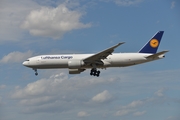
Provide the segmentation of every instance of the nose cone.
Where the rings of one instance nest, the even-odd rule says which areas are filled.
[[[25,66],[28,66],[28,61],[24,61],[22,64]]]

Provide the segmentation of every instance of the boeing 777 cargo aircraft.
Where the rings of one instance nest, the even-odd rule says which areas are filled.
[[[62,68],[66,68],[69,70],[69,74],[79,74],[87,69],[91,69],[90,71],[90,75],[97,76],[97,78],[100,74],[100,71],[96,69],[102,68],[100,69],[111,67],[123,67],[135,65],[152,61],[160,59],[165,57],[164,54],[169,51],[163,51],[156,53],[160,43],[164,31],[158,31],[138,52],[134,53],[113,53],[114,49],[123,44],[125,43],[123,42],[119,43],[109,48],[97,53],[91,54],[71,54],[51,55],[41,55],[33,57],[30,58],[23,62],[23,65],[33,69],[35,71],[35,75],[38,75],[37,70],[38,69],[49,69]]]

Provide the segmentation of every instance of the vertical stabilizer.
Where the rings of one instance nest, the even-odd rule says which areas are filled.
[[[151,53],[155,54],[156,53],[161,41],[161,39],[163,35],[164,31],[158,31],[147,43],[143,46],[144,47],[140,49],[139,52],[140,53]]]

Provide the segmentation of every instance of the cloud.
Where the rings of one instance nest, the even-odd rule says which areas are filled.
[[[86,24],[81,23],[80,20],[83,14],[82,12],[75,10],[71,10],[67,8],[65,3],[63,4],[61,4],[55,8],[51,7],[42,7],[41,9],[33,10],[30,13],[26,18],[22,25],[20,26],[24,29],[28,30],[32,35],[36,36],[51,37],[55,39],[61,38],[65,33],[76,29],[80,29],[92,27],[90,23]]]
[[[156,90],[159,85],[163,86],[169,83],[169,78],[175,74],[178,75],[179,71],[175,72],[175,71],[168,73],[164,72],[156,74],[157,73],[148,74],[148,72],[143,75],[138,73],[134,71],[132,72],[124,70],[126,69],[121,70],[113,69],[109,69],[100,77],[94,77],[87,75],[89,71],[79,75],[67,75],[66,73],[57,71],[58,73],[55,75],[56,71],[46,70],[53,75],[43,78],[39,79],[24,86],[22,85],[16,87],[12,92],[11,98],[18,102],[18,106],[22,109],[23,113],[35,114],[36,113],[52,113],[54,114],[59,113],[59,115],[67,114],[72,113],[76,117],[84,116],[89,115],[90,117],[93,115],[103,115],[105,112],[107,116],[111,115],[128,117],[129,116],[138,116],[145,114],[149,107],[155,107],[163,103],[170,102],[175,102],[164,97],[159,97],[156,95],[154,95],[154,91]],[[151,96],[150,98],[140,99],[131,99],[131,97],[134,96],[144,95],[146,92],[146,97]],[[137,77],[137,81],[134,81],[133,77],[131,77],[136,75],[141,77]],[[125,104],[127,100],[123,98],[129,98],[131,101]],[[149,83],[153,84],[150,88]],[[116,97],[116,101],[112,98]],[[157,87],[154,87],[154,82]],[[131,87],[134,90],[130,90]],[[178,78],[175,80],[178,81]],[[80,112],[82,112],[80,116]]]
[[[111,100],[112,100],[112,95],[106,90],[104,90],[104,91],[98,94],[92,98],[92,101],[99,103],[102,103],[107,102]]]
[[[56,95],[60,94],[59,91],[61,91],[61,93],[66,92],[70,92],[89,87],[96,85],[103,84],[107,84],[112,83],[117,81],[107,78],[108,79],[98,78],[100,79],[89,77],[78,77],[74,76],[69,78],[68,75],[62,72],[63,73],[60,73],[52,75],[48,78],[43,78],[34,82],[27,84],[27,86],[23,88],[17,87],[16,90],[13,95],[13,98],[25,98],[29,96],[37,96],[52,95]],[[104,92],[100,93],[100,96],[104,97],[106,97],[102,99],[108,99],[112,96],[110,94],[106,89]]]
[[[1,25],[0,30],[0,42],[11,41],[17,41],[24,40],[24,38],[25,34],[27,39],[27,32],[28,30],[31,35],[38,36],[49,37],[56,38],[54,39],[60,38],[66,33],[73,30],[87,28],[91,27],[90,23],[85,24],[81,22],[80,21],[80,20],[84,14],[86,13],[79,10],[72,10],[74,5],[75,6],[79,6],[78,2],[69,2],[65,0],[59,1],[58,2],[54,1],[47,0],[44,2],[36,0],[19,0],[15,2],[13,1],[15,0],[2,0],[0,6],[0,13],[1,17],[0,21]],[[51,7],[53,6],[58,6],[56,7]]]
[[[6,85],[0,85],[0,89],[5,89],[6,87]]]
[[[180,117],[178,116],[179,117],[175,116],[171,116],[166,119],[167,120],[180,120]]]
[[[20,104],[23,105],[39,105],[47,103],[55,99],[52,98],[54,97],[48,96],[42,96],[40,97],[28,99],[24,99],[20,101]]]
[[[101,93],[98,94],[93,98],[94,102],[91,102],[91,97],[89,97],[86,95],[84,95],[84,93],[89,94],[91,94],[91,91],[99,85],[109,85],[109,83],[114,83],[118,81],[114,80],[113,80],[109,78],[103,79],[105,78],[95,78],[90,76],[88,77],[77,77],[79,76],[68,77],[68,75],[64,73],[59,73],[53,75],[48,78],[43,78],[34,82],[28,84],[24,87],[22,88],[19,86],[15,87],[15,89],[12,95],[11,96],[12,99],[14,99],[18,100],[20,105],[24,107],[24,112],[27,113],[49,112],[50,112],[51,114],[52,110],[56,110],[60,112],[67,110],[71,107],[74,106],[74,107],[81,104],[81,106],[91,106],[96,103],[93,103],[95,102],[100,103],[102,103],[107,102],[112,100],[112,95],[106,90]]]
[[[77,116],[80,117],[87,117],[91,115],[89,114],[88,113],[84,111],[79,111],[81,112],[78,112]]]
[[[122,107],[124,108],[135,108],[140,106],[144,104],[146,102],[142,100],[137,100],[135,101],[134,101],[129,104],[125,106]]]
[[[171,3],[171,7],[169,8],[173,9],[175,6],[175,1],[172,1]]]
[[[133,116],[141,116],[145,114],[147,112],[145,111],[141,111],[143,112],[136,111],[138,112],[133,113]]]
[[[29,51],[22,53],[24,52],[20,52],[18,51],[12,52],[5,56],[0,60],[0,63],[17,63],[22,62],[31,56],[32,56],[33,52],[29,50]]]
[[[133,112],[135,113],[133,115],[135,116],[139,116],[144,114],[144,111],[142,112],[137,111],[137,108],[141,106],[146,103],[147,103],[148,100],[143,100],[145,101],[141,100],[135,100],[137,101],[133,101],[127,105],[125,106],[123,106],[119,109],[121,110],[118,110],[115,114],[115,116],[122,116],[130,114]]]
[[[119,110],[120,111],[118,111],[114,114],[117,116],[122,116],[126,115],[131,114],[134,116],[140,116],[145,114],[146,113],[145,109],[144,111],[138,111],[138,109],[143,107],[149,105],[151,106],[156,104],[156,105],[164,103],[166,101],[170,101],[165,97],[161,97],[165,95],[162,93],[168,89],[166,88],[162,88],[160,89],[156,92],[155,93],[154,92],[155,96],[152,96],[152,97],[140,100],[135,100],[128,104],[124,106],[121,106]]]
[[[130,114],[132,114],[132,111],[133,113],[134,111],[133,116],[140,116],[144,114],[146,112],[144,111],[141,112],[137,111],[139,109],[137,108],[145,104],[146,103],[147,103],[151,100],[146,99],[148,100],[139,100],[133,101],[125,106],[120,107],[120,111],[119,109],[115,114],[115,116],[122,116]]]
[[[120,110],[116,112],[115,115],[116,116],[123,116],[128,114],[132,112],[134,110]]]
[[[129,6],[137,4],[143,1],[144,0],[100,0],[102,1],[109,2],[113,2],[118,5],[121,6]]]
[[[1,95],[0,98],[0,106],[3,104]]]
[[[168,89],[166,88],[162,88],[160,89],[154,93],[155,95],[159,97],[163,97],[164,96],[164,92]]]
[[[15,0],[1,0],[0,9],[0,13],[1,17],[0,21],[1,25],[0,30],[0,42],[9,41],[18,41],[22,39],[23,35],[24,34],[22,28],[21,30],[20,26],[25,17],[31,10],[36,9],[40,6],[31,0],[19,0],[15,2],[13,1]]]

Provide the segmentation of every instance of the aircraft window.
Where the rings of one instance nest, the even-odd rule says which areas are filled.
[[[24,61],[28,61],[30,60],[26,60]]]

